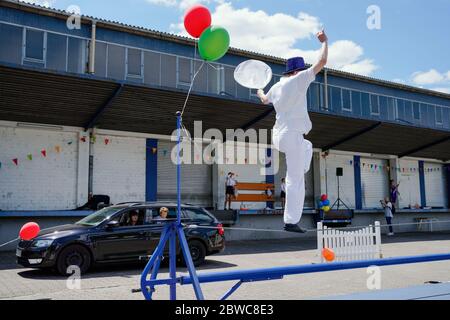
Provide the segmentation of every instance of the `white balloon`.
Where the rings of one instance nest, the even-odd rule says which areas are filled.
[[[235,80],[242,86],[247,88],[254,89],[262,89],[266,87],[270,82],[272,78],[272,69],[265,63],[261,61],[257,60],[247,60],[239,65],[235,70],[234,75]]]

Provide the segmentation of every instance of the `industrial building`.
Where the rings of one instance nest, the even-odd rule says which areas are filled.
[[[111,196],[111,202],[174,200],[176,171],[171,156],[176,111],[181,110],[194,73],[203,62],[195,55],[195,41],[186,38],[82,15],[80,28],[68,28],[70,13],[9,0],[4,0],[0,5],[0,242],[14,238],[18,225],[29,220],[39,220],[44,226],[75,220],[88,213],[74,210],[87,202],[89,193]],[[343,201],[355,211],[354,223],[363,225],[383,218],[379,201],[388,195],[390,178],[400,183],[397,222],[413,222],[419,219],[450,220],[449,202],[450,166],[450,95],[334,70],[325,69],[311,86],[308,97],[313,130],[307,138],[315,145],[313,167],[307,176],[306,223],[311,225],[318,198],[326,192],[333,201],[338,197],[336,168],[344,168],[340,191]],[[188,130],[194,132],[194,121],[202,121],[203,133],[210,129],[271,129],[275,121],[274,110],[260,104],[254,92],[238,85],[233,78],[234,67],[248,59],[262,60],[271,66],[275,74],[272,84],[279,80],[286,64],[283,59],[232,48],[221,61],[203,66],[196,80],[184,121]],[[225,175],[233,170],[242,182],[274,182],[279,197],[281,179],[285,173],[285,162],[281,156],[279,172],[262,176],[259,171],[266,164],[183,164],[183,201],[218,210],[223,209]],[[279,210],[266,210],[267,203],[234,203],[241,226],[281,229],[282,223]],[[230,239],[257,239],[265,235],[250,232],[246,234],[230,233]],[[450,224],[438,224],[435,228],[450,229]],[[413,226],[401,230],[412,231]]]

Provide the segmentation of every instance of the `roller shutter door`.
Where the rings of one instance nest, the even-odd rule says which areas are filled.
[[[380,208],[380,200],[384,199],[384,198],[389,196],[389,182],[388,171],[385,169],[388,164],[387,160],[361,158],[361,163],[366,165],[365,166],[361,165],[361,182],[362,194],[363,208],[368,209],[376,208]]]
[[[448,204],[446,202],[445,189],[445,175],[444,168],[442,164],[432,163],[425,163],[424,167],[426,198],[426,205],[432,207],[444,207]]]
[[[306,191],[305,196],[305,208],[314,208],[314,194],[313,169],[313,165],[311,165],[311,169],[305,176],[305,187]],[[286,177],[287,170],[286,163],[285,154],[280,153],[280,159],[279,170],[275,177],[276,196],[277,202],[277,206],[279,205],[281,206],[280,200],[281,186],[281,179]]]
[[[182,176],[182,202],[209,207],[212,205],[212,166],[207,164],[183,164],[181,172]],[[171,155],[172,149],[177,145],[173,142],[165,141],[159,141],[158,146],[158,154],[157,195],[158,201],[175,201],[177,196],[176,189],[176,165],[171,160]],[[192,147],[192,154],[195,152]]]
[[[421,204],[420,188],[419,171],[418,169],[419,167],[418,161],[412,160],[400,160],[400,172],[398,176],[399,182],[400,183],[399,190],[400,196],[399,194],[400,207],[403,208],[411,206],[415,206],[417,204]]]
[[[334,154],[330,154],[326,159],[326,177],[327,193],[332,204],[337,200],[338,194],[338,186],[336,172],[337,168],[344,168],[344,176],[340,178],[340,196],[344,203],[351,208],[355,208],[355,199],[354,176],[354,170],[353,165],[349,164],[353,161],[353,156],[342,155]]]

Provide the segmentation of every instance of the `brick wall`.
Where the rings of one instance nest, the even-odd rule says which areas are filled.
[[[0,161],[2,165],[0,169],[0,210],[59,210],[75,208],[77,203],[77,179],[78,145],[79,141],[77,132],[50,131],[45,130],[5,127],[0,127]],[[41,153],[42,149],[46,150],[47,155],[45,158]],[[18,166],[14,164],[12,160],[18,158]],[[56,145],[61,148],[59,152],[55,149]],[[31,160],[27,159],[29,154],[33,155]]]
[[[93,172],[93,190],[94,194],[101,194],[110,195],[112,203],[132,201],[145,201],[145,196],[146,152],[146,139],[141,138],[113,137],[97,135],[95,144],[93,144],[94,163]],[[110,140],[108,144],[105,143],[105,137]]]

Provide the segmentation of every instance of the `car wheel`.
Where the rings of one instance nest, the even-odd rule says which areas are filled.
[[[188,243],[191,254],[194,265],[195,266],[197,267],[204,263],[206,255],[206,248],[204,244],[201,241],[197,240],[192,240]],[[183,263],[184,267],[186,265],[185,261],[183,256],[181,259]]]
[[[67,269],[71,266],[79,267],[81,274],[85,273],[91,266],[91,256],[89,251],[85,247],[78,245],[70,245],[62,250],[58,257],[57,262],[57,269],[60,274],[65,276],[73,274]]]

